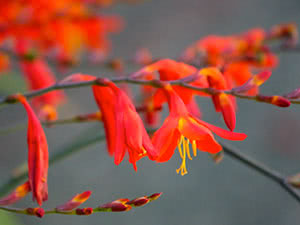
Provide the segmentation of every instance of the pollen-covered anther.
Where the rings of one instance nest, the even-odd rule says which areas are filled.
[[[177,174],[179,174],[179,171],[182,176],[183,176],[188,173],[186,167],[186,158],[192,160],[191,154],[190,151],[190,144],[189,146],[190,140],[186,138],[182,135],[178,142],[178,150],[180,154],[181,159],[182,157],[182,162],[180,167],[176,170]],[[194,139],[192,142],[192,147],[194,156],[198,155],[197,154],[197,151],[196,142]]]

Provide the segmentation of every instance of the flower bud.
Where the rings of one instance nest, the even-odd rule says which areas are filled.
[[[132,208],[131,205],[129,205],[127,204],[129,200],[127,199],[121,199],[108,203],[104,204],[100,206],[99,207],[100,210],[106,211],[117,212],[128,211]]]
[[[144,197],[140,197],[132,200],[126,203],[132,206],[137,207],[145,205],[150,202],[150,198],[149,200],[146,196],[142,196]]]
[[[26,211],[29,215],[34,215],[40,218],[42,218],[44,216],[45,212],[43,208],[27,208]]]
[[[79,209],[81,208],[76,209],[76,215],[89,215],[93,213],[93,208],[87,207],[89,208],[85,208]]]

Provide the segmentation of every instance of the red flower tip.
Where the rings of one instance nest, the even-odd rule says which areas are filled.
[[[31,191],[29,182],[27,180],[25,183],[19,186],[11,193],[7,196],[0,199],[0,205],[10,205],[18,201],[24,197]]]
[[[45,212],[43,208],[27,208],[26,211],[28,214],[38,216],[36,217],[42,218],[44,216]]]
[[[281,96],[273,96],[271,102],[274,105],[281,107],[289,107],[291,103],[289,100]]]
[[[162,194],[162,192],[158,193],[155,193],[149,196],[148,197],[149,200],[152,201],[157,200],[159,197],[160,199],[160,197]]]
[[[137,207],[145,205],[149,202],[150,202],[150,198],[149,200],[146,196],[142,196],[144,197],[140,197],[132,200],[126,203],[129,205],[133,205],[131,206]]]
[[[264,96],[260,95],[257,97],[258,101],[266,102],[280,107],[289,107],[291,103],[289,100],[281,96]]]
[[[90,196],[92,192],[90,191],[86,191],[80,194],[75,195],[72,199],[65,203],[61,205],[56,207],[56,210],[61,211],[68,211],[72,210],[80,205],[86,201]]]
[[[76,215],[91,215],[93,212],[93,208],[87,207],[89,208],[76,209]]]

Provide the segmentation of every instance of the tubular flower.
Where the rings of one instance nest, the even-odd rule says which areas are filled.
[[[48,166],[48,146],[45,134],[41,125],[40,122],[24,96],[19,95],[15,97],[22,103],[24,107],[27,112],[28,118],[28,130],[27,134],[28,150],[28,171],[30,188],[33,194],[33,200],[36,200],[39,205],[42,205],[42,202],[48,200],[48,188],[47,184]]]
[[[93,93],[97,104],[101,111],[104,125],[109,153],[111,156],[114,155],[114,161],[116,165],[120,164],[124,157],[127,151],[129,155],[129,162],[133,164],[134,169],[137,170],[136,163],[140,158],[147,155],[151,160],[155,160],[158,155],[158,153],[153,146],[149,137],[143,125],[143,123],[133,104],[124,91],[118,88],[115,84],[108,80],[104,79],[98,81],[106,86],[93,85]],[[93,80],[97,78],[96,77],[89,75],[75,74],[65,80],[66,81]]]
[[[22,71],[27,83],[30,90],[36,90],[50,86],[55,84],[56,80],[50,69],[46,63],[42,59],[33,57],[29,55],[29,47],[27,43],[23,40],[18,40],[16,44],[16,48],[17,54],[22,57],[21,64]],[[32,100],[33,107],[38,111],[42,119],[49,120],[53,120],[57,118],[56,113],[56,109],[57,105],[58,105],[64,101],[65,97],[62,91],[51,91],[41,96],[37,97]]]
[[[118,165],[122,161],[127,149],[129,156],[129,161],[133,166],[135,170],[137,170],[136,163],[139,159],[147,155],[151,160],[155,160],[158,156],[158,151],[154,148],[148,135],[145,129],[142,121],[135,108],[133,104],[126,94],[113,83],[112,82],[108,82],[109,87],[112,89],[116,97],[115,108],[115,116],[116,132],[115,136],[116,140],[114,153],[115,155],[115,164]]]
[[[222,92],[212,95],[212,99],[215,107],[215,110],[222,113],[225,122],[228,128],[232,131],[234,130],[236,123],[236,106],[235,99],[233,96],[229,96],[223,92]],[[210,87],[212,87],[219,90],[225,90],[229,89],[229,87],[223,75],[217,68],[212,67],[208,67],[199,71],[199,75],[200,74],[206,77]]]
[[[102,115],[101,119],[102,119],[105,131],[107,147],[109,155],[113,156],[114,154],[115,146],[114,148],[115,142],[116,127],[115,114],[115,105],[116,99],[115,95],[111,89],[111,88],[104,86],[93,85],[92,88],[93,94],[96,102],[100,110]],[[74,74],[64,79],[61,83],[68,82],[91,81],[97,79],[95,76],[84,74]]]
[[[186,158],[192,159],[189,144],[191,143],[194,156],[197,156],[197,149],[214,154],[219,152],[222,148],[220,144],[215,139],[212,133],[213,132],[226,139],[233,140],[244,140],[247,136],[242,133],[236,133],[224,130],[220,128],[207,123],[198,119],[189,113],[183,102],[170,85],[166,85],[164,89],[168,102],[170,113],[160,129],[155,132],[152,141],[155,147],[160,150],[160,154],[156,161],[159,162],[165,162],[169,160],[174,153],[176,147],[177,145],[182,161],[181,166],[176,171],[182,175],[187,174],[186,163]]]

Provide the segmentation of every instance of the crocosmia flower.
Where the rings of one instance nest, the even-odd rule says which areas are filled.
[[[126,94],[113,83],[109,82],[108,84],[115,94],[116,98],[115,107],[115,122],[116,126],[115,143],[115,148],[114,152],[115,158],[115,164],[119,164],[123,159],[126,152],[128,152],[129,156],[129,162],[133,164],[134,169],[137,170],[136,163],[140,158],[147,155],[151,160],[155,160],[158,155],[158,151],[154,148],[148,135],[144,127],[143,123],[134,106],[132,102]]]
[[[42,202],[48,200],[48,187],[47,183],[48,167],[48,146],[45,134],[42,127],[40,122],[29,104],[24,96],[19,95],[15,97],[22,103],[24,107],[27,112],[28,118],[28,130],[27,134],[28,150],[28,172],[30,188],[33,194],[33,200],[36,200],[39,205],[42,205]]]
[[[172,88],[170,85],[166,85],[164,89],[167,97],[170,113],[160,129],[155,132],[152,141],[154,146],[160,151],[160,156],[155,160],[158,162],[165,162],[169,160],[174,153],[174,152],[177,145],[182,161],[181,166],[177,169],[177,173],[184,175],[187,173],[186,164],[186,158],[192,159],[192,155],[190,149],[190,143],[192,147],[192,152],[195,157],[197,154],[197,149],[213,154],[217,153],[222,150],[221,145],[214,139],[213,132],[226,139],[233,140],[244,140],[247,136],[242,133],[236,133],[225,130],[207,123],[194,117],[191,113],[189,113],[185,105],[181,99]]]
[[[144,127],[143,123],[132,102],[125,92],[119,88],[113,83],[107,79],[103,79],[98,81],[100,85],[93,85],[92,87],[94,96],[97,104],[102,114],[102,120],[104,124],[109,155],[114,156],[114,161],[116,165],[119,165],[127,152],[129,156],[129,162],[133,164],[134,169],[137,170],[136,163],[139,159],[147,155],[153,161],[158,155],[158,151],[154,148],[148,135]],[[98,79],[92,75],[74,74],[63,81],[65,82],[85,80],[88,81]]]

